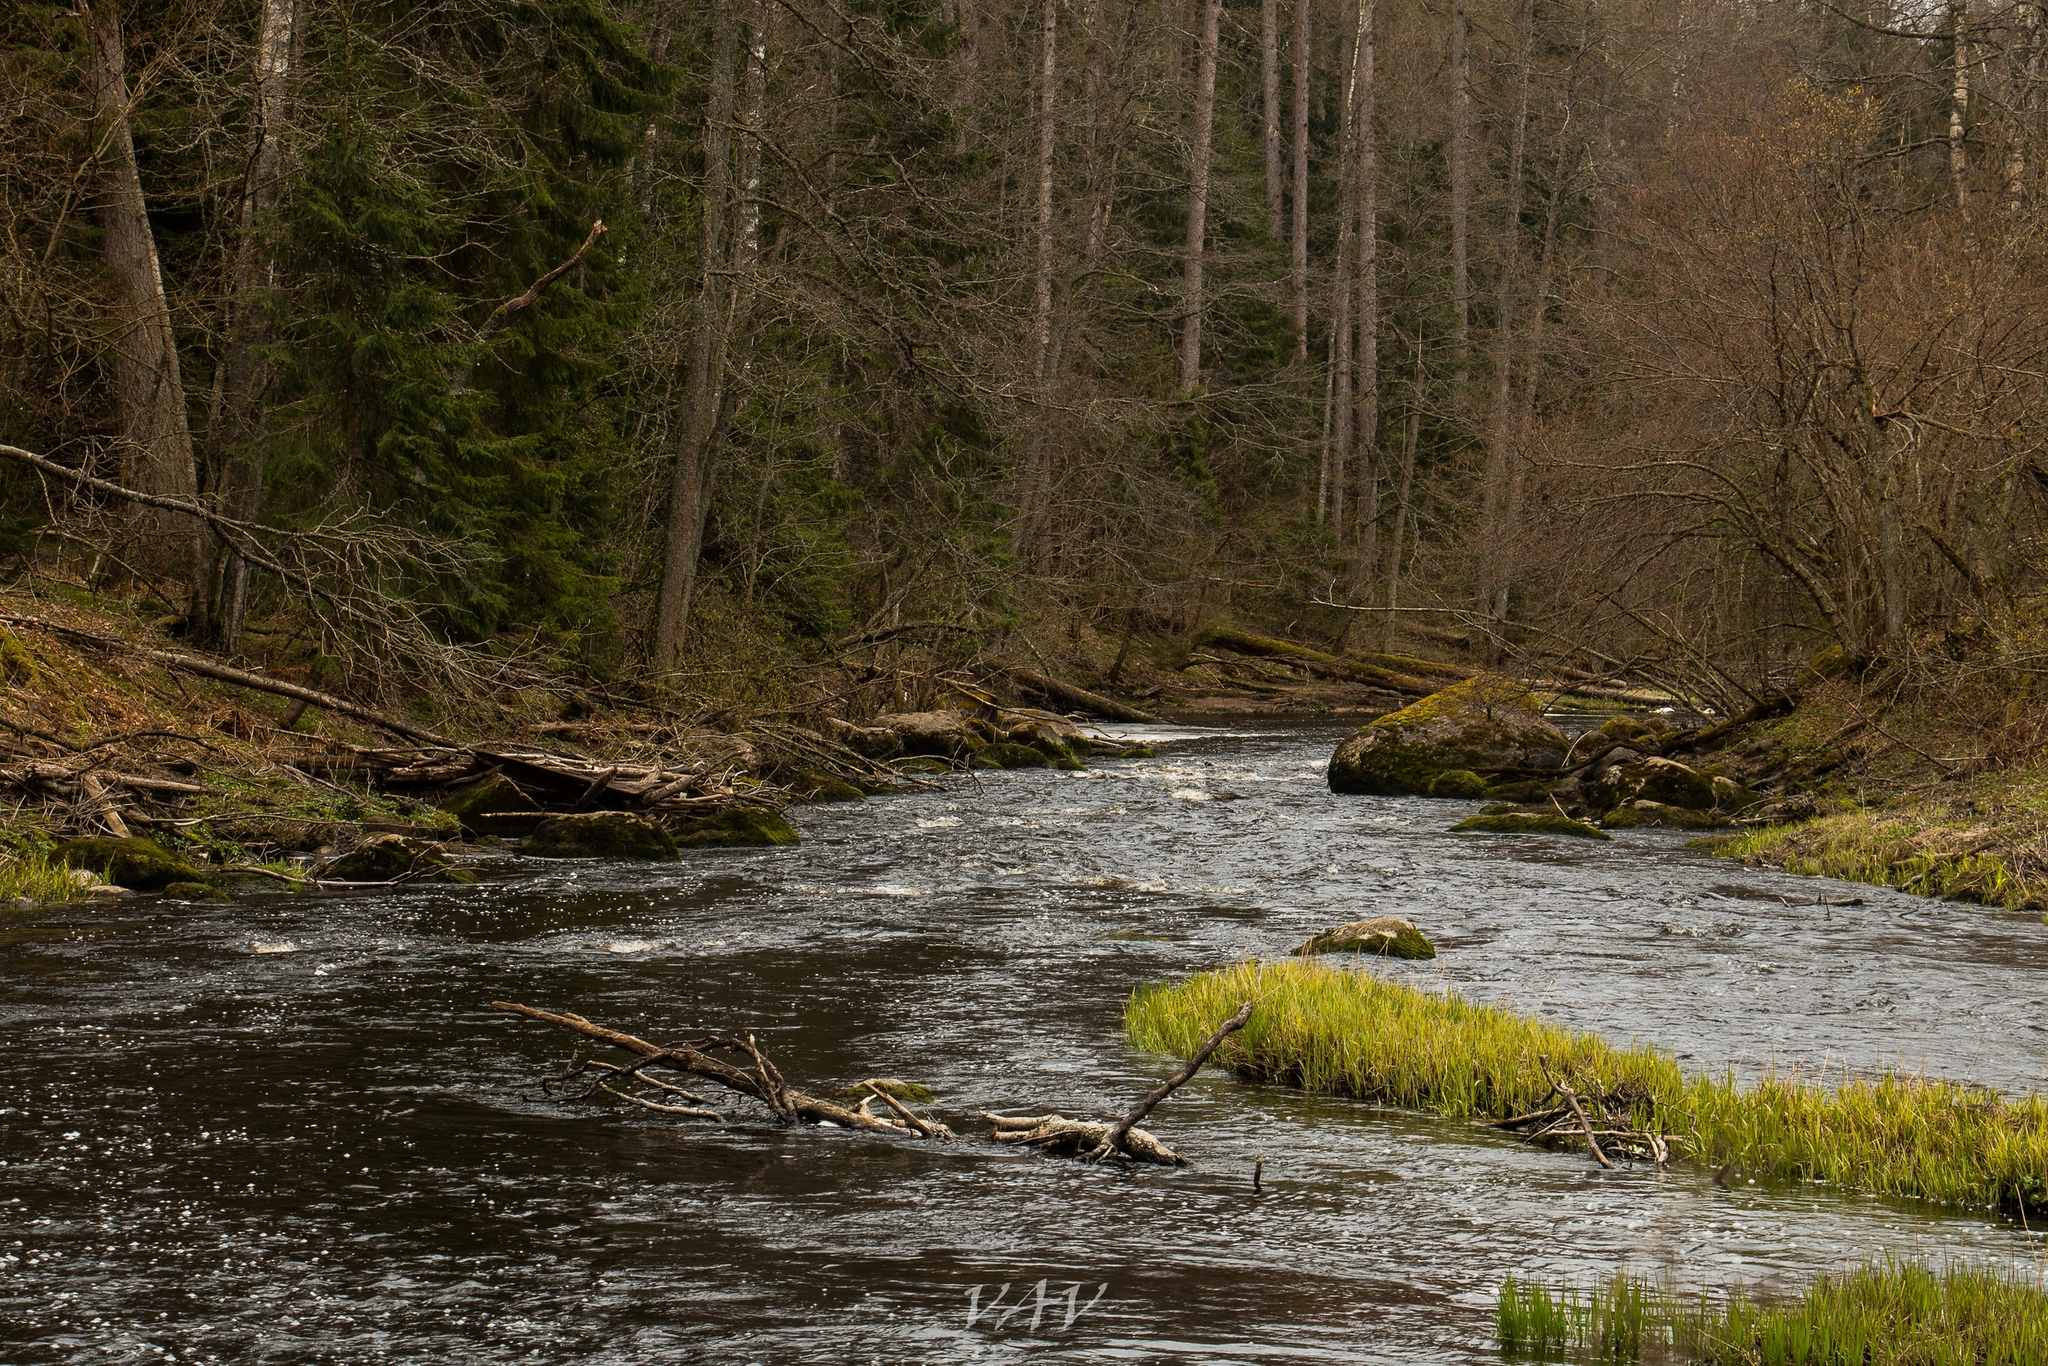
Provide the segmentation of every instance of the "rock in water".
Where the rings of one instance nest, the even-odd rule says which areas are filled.
[[[866,795],[859,787],[825,773],[817,771],[803,771],[790,782],[791,789],[808,802],[819,803],[862,801]]]
[[[676,841],[668,832],[641,815],[627,812],[602,811],[549,817],[541,822],[521,846],[522,852],[542,857],[561,858],[600,858],[675,861],[680,857]]]
[[[529,834],[542,817],[540,806],[510,779],[499,772],[456,791],[441,808],[455,816],[465,830],[478,834],[516,837]]]
[[[1488,795],[1487,783],[1477,773],[1467,769],[1450,769],[1439,773],[1430,783],[1427,790],[1429,796],[1443,798],[1476,799]]]
[[[1635,799],[1608,812],[1600,822],[1606,829],[1651,828],[1665,828],[1698,830],[1724,827],[1731,823],[1709,812],[1692,810],[1644,799]]]
[[[799,836],[783,817],[774,812],[748,807],[734,807],[696,821],[683,828],[676,841],[683,847],[737,847],[793,845],[799,843]]]
[[[1378,917],[1340,925],[1313,937],[1292,951],[1296,956],[1358,952],[1404,959],[1428,959],[1437,956],[1434,947],[1410,921],[1396,917]]]
[[[1039,748],[1019,743],[999,742],[983,747],[975,756],[976,766],[1008,769],[1047,768],[1052,766],[1053,760]]]
[[[1521,685],[1494,675],[1478,675],[1374,721],[1345,740],[1331,759],[1328,777],[1332,792],[1375,795],[1416,795],[1428,793],[1439,776],[1453,770],[1554,769],[1560,765],[1571,741],[1544,717],[1536,699]]]
[[[474,873],[450,864],[439,844],[394,834],[382,834],[371,838],[347,853],[325,864],[319,873],[322,878],[336,881],[386,883],[403,879],[471,883],[477,881]]]
[[[156,891],[171,883],[204,881],[204,875],[185,859],[147,838],[91,838],[60,843],[53,852],[53,861],[68,867],[98,873],[110,883],[135,890]]]
[[[1504,813],[1471,817],[1450,828],[1457,833],[1478,833],[1564,835],[1600,840],[1612,838],[1606,832],[1592,825],[1556,813]]]

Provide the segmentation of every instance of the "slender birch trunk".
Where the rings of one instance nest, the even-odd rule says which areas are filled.
[[[1506,620],[1509,587],[1505,574],[1504,538],[1508,533],[1504,517],[1509,501],[1513,429],[1512,386],[1513,312],[1520,260],[1520,223],[1528,118],[1533,36],[1532,0],[1522,0],[1517,21],[1518,49],[1516,106],[1511,131],[1500,275],[1497,283],[1494,392],[1482,496],[1480,561],[1482,566],[1481,613],[1496,625],[1487,637],[1486,656],[1488,664],[1498,663],[1499,645],[1498,626]]]
[[[226,344],[217,371],[207,431],[208,465],[214,472],[210,500],[222,513],[243,520],[255,520],[263,500],[263,466],[257,453],[246,448],[263,433],[263,399],[272,375],[257,352],[271,332],[255,300],[272,267],[266,219],[275,209],[282,194],[282,134],[297,37],[297,0],[264,0],[255,55],[255,95],[248,166],[239,212]],[[202,592],[195,592],[194,635],[202,641],[231,651],[239,648],[247,616],[252,567],[216,535],[206,535]]]
[[[1353,330],[1355,325],[1352,274],[1357,200],[1355,153],[1358,43],[1355,29],[1346,39],[1342,69],[1339,158],[1338,233],[1331,292],[1333,441],[1328,465],[1329,519],[1340,551],[1347,541],[1346,502],[1355,415],[1353,396],[1354,365]]]
[[[701,280],[693,322],[685,390],[684,433],[674,463],[668,511],[663,579],[658,594],[651,655],[657,667],[672,667],[681,647],[690,608],[711,495],[713,435],[723,400],[723,378],[729,319],[727,271],[731,263],[730,220],[733,209],[731,126],[734,121],[739,33],[734,0],[718,0],[714,3],[712,57],[704,138],[705,166],[700,233]]]
[[[1201,342],[1204,300],[1203,295],[1204,249],[1222,0],[1203,0],[1191,135],[1190,187],[1187,212],[1180,375],[1180,387],[1184,393],[1194,393],[1201,384]]]
[[[1377,533],[1379,493],[1378,438],[1379,407],[1378,376],[1377,178],[1375,0],[1359,0],[1355,141],[1357,221],[1357,321],[1355,394],[1357,409],[1355,436],[1357,457],[1356,530],[1352,540],[1351,594],[1355,597],[1366,590],[1377,562]],[[1347,630],[1354,617],[1346,615]]]
[[[1263,101],[1262,108],[1261,144],[1270,235],[1277,244],[1283,237],[1284,192],[1283,188],[1280,83],[1280,66],[1278,48],[1278,0],[1263,0],[1261,12],[1261,74]]]
[[[1292,324],[1297,338],[1297,360],[1308,361],[1309,300],[1308,295],[1308,184],[1311,0],[1295,0],[1293,19],[1292,73],[1293,77],[1292,126],[1292,232],[1290,252],[1293,298]]]
[[[1948,135],[1950,170],[1954,195],[1959,209],[1967,216],[1970,210],[1968,176],[1967,117],[1969,98],[1969,59],[1968,0],[1951,0],[1953,74]]]
[[[769,16],[767,0],[751,0],[748,26],[743,107],[738,159],[740,188],[735,268],[736,278],[750,276],[758,262],[760,250],[763,121],[765,117],[767,77],[767,28]]]
[[[1054,230],[1054,177],[1056,148],[1057,46],[1058,0],[1043,0],[1039,81],[1039,141],[1037,157],[1037,229],[1032,336],[1032,381],[1040,409],[1035,416],[1013,544],[1019,556],[1030,550],[1042,518],[1048,493],[1052,435],[1050,429],[1053,377]]]
[[[1468,237],[1469,170],[1468,165],[1469,103],[1464,0],[1452,0],[1450,48],[1450,218],[1453,279],[1455,387],[1461,391],[1465,383],[1469,346],[1470,296]]]
[[[1390,547],[1382,650],[1391,654],[1395,649],[1402,570],[1402,558],[1408,527],[1424,394],[1423,332],[1418,321],[1405,438]]]
[[[111,286],[110,313],[115,332],[108,365],[120,430],[121,483],[143,493],[194,500],[199,490],[182,377],[160,266],[141,188],[130,120],[132,100],[125,78],[125,44],[119,11],[107,0],[86,11],[93,53],[91,76],[97,120],[103,253]],[[152,508],[135,512],[130,523],[139,563],[151,571],[177,573],[193,583],[195,595],[203,595],[198,525],[191,517]]]

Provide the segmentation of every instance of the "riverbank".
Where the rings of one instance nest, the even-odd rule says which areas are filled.
[[[1128,1036],[1139,1047],[1186,1057],[1243,999],[1258,1002],[1250,1023],[1226,1042],[1217,1056],[1246,1078],[1478,1122],[1509,1120],[1544,1108],[1559,1082],[1622,1100],[1635,1129],[1660,1134],[1678,1157],[1751,1176],[1821,1181],[1847,1189],[1951,1204],[2037,1210],[2048,1204],[2048,1102],[2037,1096],[2014,1100],[1969,1084],[1895,1073],[1827,1078],[1777,1073],[1745,1088],[1731,1076],[1686,1075],[1670,1055],[1642,1044],[1618,1047],[1595,1036],[1448,994],[1438,995],[1319,960],[1238,964],[1133,994],[1124,1016]],[[1577,1137],[1568,1126],[1557,1134],[1561,1143]]]

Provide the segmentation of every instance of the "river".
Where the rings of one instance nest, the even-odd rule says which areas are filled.
[[[486,859],[483,885],[183,906],[146,899],[0,918],[0,1361],[317,1362],[1489,1361],[1494,1292],[1509,1272],[1587,1282],[1623,1267],[1699,1286],[1792,1287],[1847,1260],[1883,1253],[2037,1266],[2048,1248],[2006,1221],[1787,1183],[1734,1184],[1690,1166],[1599,1172],[1585,1156],[1537,1151],[1446,1121],[1253,1085],[1211,1070],[1173,1096],[1149,1125],[1194,1164],[1183,1171],[1084,1166],[967,1141],[949,1146],[545,1102],[535,1080],[569,1055],[569,1035],[488,1009],[494,997],[571,1010],[661,1040],[704,1027],[753,1031],[797,1086],[820,1091],[878,1074],[924,1082],[963,1136],[980,1107],[1116,1115],[1174,1065],[1123,1043],[1119,1012],[1132,987],[1249,954],[1280,955],[1317,928],[1371,914],[1402,914],[1433,936],[1439,959],[1375,969],[1666,1047],[1697,1068],[1906,1066],[2026,1092],[2048,1068],[2048,934],[2033,917],[1742,868],[1646,830],[1603,843],[1445,834],[1476,803],[1333,797],[1321,774],[1340,729],[1264,723],[1156,733],[1158,759],[945,779],[942,790],[793,810],[800,848],[705,852],[668,867]]]

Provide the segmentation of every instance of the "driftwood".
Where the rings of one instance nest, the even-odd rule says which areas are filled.
[[[1026,689],[1072,710],[1129,723],[1147,723],[1157,721],[1156,716],[1136,708],[1029,669],[1012,666],[1008,671],[1012,679]]]
[[[1116,1124],[1067,1119],[1059,1114],[1026,1117],[1004,1116],[984,1112],[981,1117],[991,1124],[991,1136],[996,1142],[1019,1144],[1066,1156],[1076,1156],[1092,1162],[1118,1155],[1137,1161],[1176,1166],[1186,1165],[1186,1161],[1136,1124],[1175,1091],[1193,1077],[1229,1034],[1243,1027],[1251,1015],[1254,1002],[1247,1000],[1231,1018],[1225,1021],[1175,1075],[1149,1093]]]
[[[544,1088],[552,1095],[554,1086],[598,1072],[597,1078],[582,1092],[565,1098],[583,1099],[600,1090],[643,1107],[692,1117],[725,1119],[725,1113],[710,1109],[703,1098],[648,1074],[655,1069],[703,1078],[766,1107],[779,1122],[817,1125],[949,1141],[951,1130],[935,1121],[921,1120],[915,1125],[854,1110],[790,1089],[776,1066],[760,1051],[752,1036],[714,1034],[663,1046],[602,1026],[576,1014],[551,1012],[516,1003],[493,1001],[491,1006],[574,1031],[583,1036],[634,1054],[637,1060],[624,1067],[595,1061],[574,1063],[562,1073],[545,1079]],[[678,1095],[700,1103],[682,1108],[619,1088],[642,1084],[653,1087],[658,1095]]]
[[[1554,1098],[1562,1102],[1508,1118],[1478,1121],[1479,1126],[1516,1134],[1525,1141],[1543,1146],[1567,1146],[1582,1140],[1603,1168],[1614,1168],[1609,1152],[1662,1165],[1669,1162],[1671,1137],[1653,1128],[1638,1127],[1634,1119],[1637,1109],[1654,1110],[1654,1097],[1627,1085],[1610,1091],[1595,1081],[1577,1087],[1551,1073],[1547,1057],[1538,1060],[1553,1088],[1545,1100]]]

